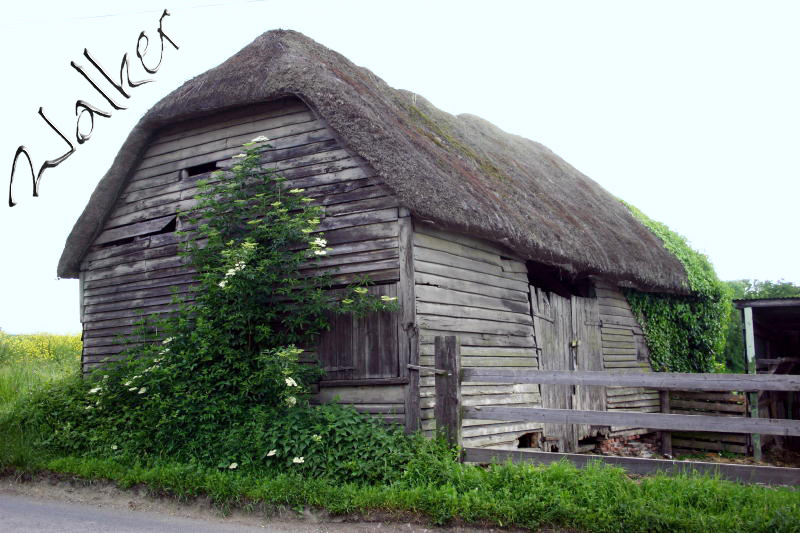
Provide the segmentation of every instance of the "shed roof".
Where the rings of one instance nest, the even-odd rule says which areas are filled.
[[[541,144],[505,132],[481,118],[466,114],[454,116],[438,109],[424,99],[408,91],[393,89],[366,68],[358,67],[343,56],[294,31],[276,30],[266,32],[224,63],[188,81],[156,104],[132,130],[105,176],[101,180],[69,236],[58,267],[59,277],[77,277],[83,256],[98,233],[153,134],[162,126],[238,106],[244,106],[293,94],[302,99],[336,131],[348,147],[367,160],[413,215],[447,228],[503,244],[522,257],[558,267],[575,276],[592,275],[649,290],[687,292],[686,270],[654,234],[632,217],[627,208],[612,195]]]

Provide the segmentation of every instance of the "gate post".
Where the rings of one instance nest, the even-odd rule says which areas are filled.
[[[443,430],[450,446],[462,446],[461,427],[462,422],[461,409],[460,370],[460,339],[455,336],[436,336],[435,341],[435,388],[436,394],[435,415],[437,430]]]

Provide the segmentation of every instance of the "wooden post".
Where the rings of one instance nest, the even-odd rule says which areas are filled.
[[[668,458],[672,458],[672,443],[671,432],[667,431],[661,431],[661,453]],[[670,414],[670,391],[661,390],[660,393],[660,397],[661,413]]]
[[[752,307],[745,307],[743,310],[743,319],[745,331],[745,349],[747,369],[747,374],[756,374],[755,347]],[[751,392],[747,394],[750,418],[759,418],[759,392]],[[756,434],[751,434],[751,440],[753,451],[753,456],[756,461],[761,461],[761,442],[760,435]]]
[[[435,386],[436,394],[435,415],[437,430],[443,430],[450,444],[456,446],[462,446],[461,431],[461,401],[460,378],[460,339],[455,336],[436,336],[435,341]]]

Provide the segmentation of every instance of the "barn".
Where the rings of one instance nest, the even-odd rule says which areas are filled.
[[[279,170],[290,187],[302,187],[326,211],[321,228],[332,250],[322,266],[336,269],[337,284],[368,274],[375,293],[398,297],[401,311],[362,318],[339,317],[313,350],[327,372],[317,389],[317,401],[338,399],[412,429],[434,430],[433,340],[436,335],[457,335],[461,342],[461,367],[480,367],[650,371],[643,334],[621,290],[625,288],[668,293],[687,293],[687,273],[656,236],[638,222],[621,202],[542,145],[504,131],[473,115],[449,115],[414,93],[391,88],[376,75],[295,31],[268,31],[224,63],[192,79],[157,103],[133,129],[70,234],[58,267],[59,277],[79,279],[84,346],[82,360],[85,372],[115,357],[124,348],[120,340],[141,316],[171,311],[171,291],[191,296],[193,274],[177,253],[182,212],[192,208],[197,181],[229,163],[244,142],[263,134],[272,145],[261,154],[264,165]],[[463,387],[464,405],[539,405],[558,408],[658,410],[658,393],[641,389],[483,384]],[[536,435],[535,445],[547,449],[578,450],[600,438],[634,434],[646,429],[580,426],[576,430],[519,422],[465,420],[463,436],[467,446],[516,446]]]

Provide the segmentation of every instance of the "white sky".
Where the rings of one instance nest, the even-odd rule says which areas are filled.
[[[153,104],[184,81],[224,61],[264,31],[277,28],[295,29],[365,66],[393,86],[414,91],[448,112],[477,114],[508,131],[541,142],[609,190],[685,236],[693,246],[709,256],[722,279],[784,279],[800,284],[800,250],[796,235],[800,190],[798,149],[800,138],[800,3],[771,1],[745,2],[538,1],[526,2],[361,2],[180,0],[117,2],[27,0],[0,7],[0,53],[2,57],[2,125],[0,132],[0,328],[10,333],[79,331],[77,281],[56,279],[56,267],[65,239],[129,131]],[[69,64],[73,60],[101,79],[81,53],[85,47],[112,73],[126,52],[134,58],[133,78],[143,77],[135,55],[136,38],[143,29],[154,38],[163,7],[173,12],[163,26],[181,50],[168,49],[154,83],[133,90],[127,109],[97,120],[92,138],[81,146],[75,143],[75,103],[79,98],[107,110],[110,107]],[[33,198],[24,159],[20,160],[14,186],[17,207],[7,208],[8,173],[17,146],[29,147],[37,170],[42,161],[62,154],[66,147],[37,114],[38,106],[74,143],[78,150],[61,165],[44,173],[40,198]]]

